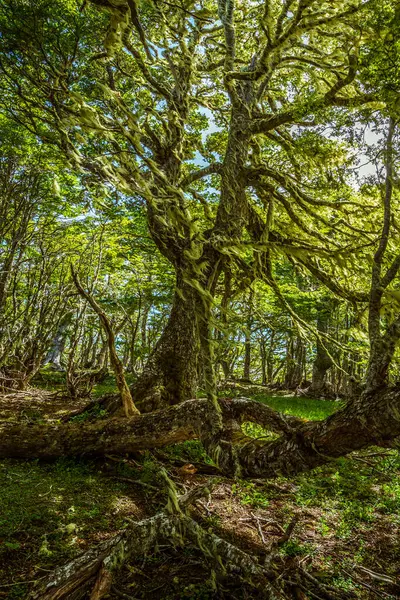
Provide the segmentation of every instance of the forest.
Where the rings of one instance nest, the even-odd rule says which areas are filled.
[[[400,6],[399,0],[0,0],[0,599],[57,600],[143,599],[394,600],[400,597]]]

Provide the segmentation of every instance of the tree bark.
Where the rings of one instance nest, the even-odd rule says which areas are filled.
[[[116,418],[89,423],[75,423],[38,425],[4,424],[0,430],[0,457],[31,458],[55,458],[61,456],[102,456],[106,454],[124,454],[144,449],[157,448],[191,439],[199,438],[210,456],[216,460],[222,472],[232,476],[271,478],[281,474],[291,476],[314,468],[353,451],[373,445],[389,446],[390,442],[400,435],[400,393],[397,388],[369,396],[362,396],[348,404],[323,421],[317,422],[304,422],[300,419],[283,415],[258,402],[240,398],[219,401],[224,429],[221,436],[210,436],[209,407],[208,399],[190,400],[176,406],[128,419]],[[273,441],[264,441],[248,438],[241,433],[240,424],[246,421],[252,421],[271,431],[279,434],[279,438]]]
[[[318,337],[316,345],[316,357],[313,364],[312,383],[309,390],[312,395],[319,397],[323,396],[327,391],[326,377],[328,370],[332,367],[333,362],[326,348],[326,340],[322,340]],[[318,307],[317,326],[318,332],[327,333],[332,302],[326,300],[325,304]]]
[[[115,335],[110,322],[107,316],[100,306],[96,301],[91,294],[84,290],[80,281],[72,266],[71,267],[71,273],[76,287],[80,295],[88,301],[90,305],[98,316],[101,324],[106,334],[111,363],[114,371],[116,382],[120,395],[124,412],[126,417],[140,414],[133,401],[129,387],[125,379],[123,365],[117,354],[115,343]]]
[[[128,528],[57,569],[28,597],[34,600],[79,600],[86,596],[91,587],[90,600],[99,600],[107,595],[110,590],[114,572],[118,570],[129,559],[149,554],[160,541],[166,540],[171,543],[182,546],[188,541],[198,547],[212,564],[218,575],[233,577],[238,576],[257,591],[257,597],[266,600],[280,600],[284,597],[276,586],[269,581],[271,574],[268,570],[269,563],[279,548],[272,546],[269,552],[269,562],[263,566],[258,564],[256,559],[213,533],[204,529],[200,525],[184,512],[185,507],[209,491],[207,486],[198,486],[194,490],[174,499],[174,503],[169,503],[163,511],[149,518],[130,524]],[[168,490],[175,497],[174,487],[170,485]]]
[[[59,325],[56,333],[52,342],[51,348],[48,352],[44,362],[44,364],[50,364],[55,370],[59,371],[63,371],[63,367],[61,363],[61,358],[66,344],[67,336],[67,331],[71,321],[72,313],[68,313],[61,321]]]
[[[252,291],[250,291],[249,296],[248,302],[249,302],[248,310],[246,327],[245,336],[245,351],[243,373],[243,378],[248,381],[250,381],[251,354],[251,339],[252,317]]]
[[[178,276],[170,317],[163,332],[149,358],[142,374],[132,388],[132,393],[136,403],[142,412],[148,412],[163,407],[176,404],[195,396],[197,387],[197,368],[199,352],[199,340],[196,322],[196,309],[195,292],[190,286],[182,282],[182,278]]]
[[[287,342],[286,369],[285,380],[284,384],[287,389],[295,389],[301,384],[305,354],[304,342],[299,336],[295,338],[291,335]]]
[[[396,317],[392,323],[383,331],[381,318],[382,300],[385,290],[395,277],[399,268],[398,257],[394,260],[384,275],[382,272],[385,256],[389,242],[391,226],[394,161],[393,140],[396,129],[396,120],[392,115],[389,120],[389,124],[386,141],[385,162],[385,192],[383,200],[384,207],[382,229],[377,250],[374,255],[372,267],[368,317],[368,328],[370,344],[370,353],[366,379],[365,383],[366,393],[371,393],[388,385],[389,369],[400,334],[400,316]]]
[[[263,336],[260,340],[260,347],[261,367],[262,385],[267,385],[268,378],[267,371],[267,365],[266,346],[265,339]]]

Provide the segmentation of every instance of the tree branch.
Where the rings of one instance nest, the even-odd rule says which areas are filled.
[[[182,179],[178,187],[185,188],[194,182],[202,178],[215,173],[217,174],[221,172],[222,164],[220,163],[212,163],[206,167],[194,171]]]

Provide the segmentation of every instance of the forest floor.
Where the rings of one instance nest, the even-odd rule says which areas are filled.
[[[325,584],[330,584],[361,599],[383,598],[390,599],[400,598],[400,453],[394,450],[370,449],[331,463],[312,472],[290,479],[281,478],[272,482],[252,481],[235,481],[220,477],[209,500],[199,501],[191,509],[193,517],[220,536],[261,557],[273,540],[278,540],[295,515],[298,519],[293,535],[279,550],[287,571],[294,563]],[[0,599],[26,598],[35,583],[64,562],[124,528],[133,520],[139,520],[160,511],[167,501],[159,478],[160,460],[181,492],[209,479],[200,465],[211,465],[199,443],[193,440],[156,453],[145,452],[124,458],[110,456],[100,460],[68,459],[46,462],[34,460],[0,460]],[[158,552],[126,565],[119,574],[110,598],[166,599],[257,598],[247,587],[233,587],[233,581],[223,581],[215,592],[211,570],[198,550],[190,546],[176,548],[166,545],[159,547]],[[42,391],[18,401],[10,396],[0,398],[0,420],[25,419],[29,422],[42,422],[60,418],[68,407],[57,402],[50,411],[51,397],[49,392]],[[271,397],[258,395],[257,399],[285,412],[309,419],[322,419],[333,411],[338,403],[289,397]],[[82,421],[97,416],[84,413],[74,418]],[[247,433],[260,434],[248,425]]]

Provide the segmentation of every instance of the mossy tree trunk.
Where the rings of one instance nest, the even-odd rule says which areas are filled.
[[[222,243],[240,238],[247,219],[246,180],[241,174],[246,162],[249,146],[249,135],[242,132],[248,128],[248,113],[243,105],[232,110],[230,131],[224,161],[219,171],[221,178],[220,200],[214,226],[204,237],[204,241],[193,243],[189,220],[182,227],[182,237],[175,236],[173,231],[164,229],[153,205],[148,207],[148,215],[151,234],[160,251],[174,266],[176,274],[176,290],[168,323],[149,358],[143,372],[133,387],[133,394],[141,411],[155,410],[194,397],[196,392],[199,354],[201,345],[211,340],[210,313],[210,304],[224,259],[213,239],[220,239]],[[164,166],[171,180],[178,180],[181,166],[170,159]],[[205,360],[207,387],[215,385],[214,366]],[[209,351],[203,348],[203,360]],[[190,252],[195,253],[197,257],[189,256]],[[202,266],[201,274],[196,270]],[[189,281],[196,282],[194,288]],[[179,218],[184,216],[183,208]]]
[[[135,415],[139,415],[139,412],[133,401],[130,390],[128,386],[125,378],[123,365],[117,353],[115,339],[115,335],[109,319],[92,295],[84,289],[79,278],[71,265],[71,272],[74,283],[79,293],[90,305],[98,316],[103,329],[107,338],[108,349],[110,354],[110,359],[114,373],[124,412],[126,417],[130,417]]]
[[[197,372],[199,353],[199,338],[196,323],[196,312],[195,291],[188,285],[183,283],[182,278],[178,277],[169,320],[163,332],[149,358],[142,374],[132,388],[132,393],[139,408],[146,412],[170,405],[177,404],[187,399],[195,397],[197,388]]]
[[[370,394],[387,386],[389,379],[389,370],[400,335],[400,315],[389,321],[385,329],[381,320],[382,302],[385,292],[396,276],[400,267],[400,255],[395,256],[388,268],[384,271],[384,260],[387,252],[390,235],[392,215],[392,205],[394,170],[393,164],[394,160],[393,139],[395,134],[397,122],[392,115],[389,120],[385,152],[385,175],[383,224],[378,247],[373,258],[368,317],[368,326],[370,345],[370,352],[369,361],[365,383],[366,392]]]
[[[353,451],[374,445],[389,446],[400,434],[400,392],[396,389],[389,389],[370,395],[362,395],[323,421],[304,422],[300,419],[281,414],[258,402],[239,398],[228,401],[219,401],[224,434],[217,439],[211,434],[210,405],[208,399],[189,400],[177,406],[131,418],[115,418],[89,423],[46,424],[40,425],[6,423],[0,428],[0,457],[33,458],[54,458],[62,456],[103,456],[107,454],[120,454],[161,447],[191,439],[199,438],[210,456],[216,458],[223,473],[231,476],[272,478],[282,474],[289,476],[312,469]],[[256,440],[243,435],[240,430],[240,424],[246,421],[254,422],[279,435],[274,441]]]

